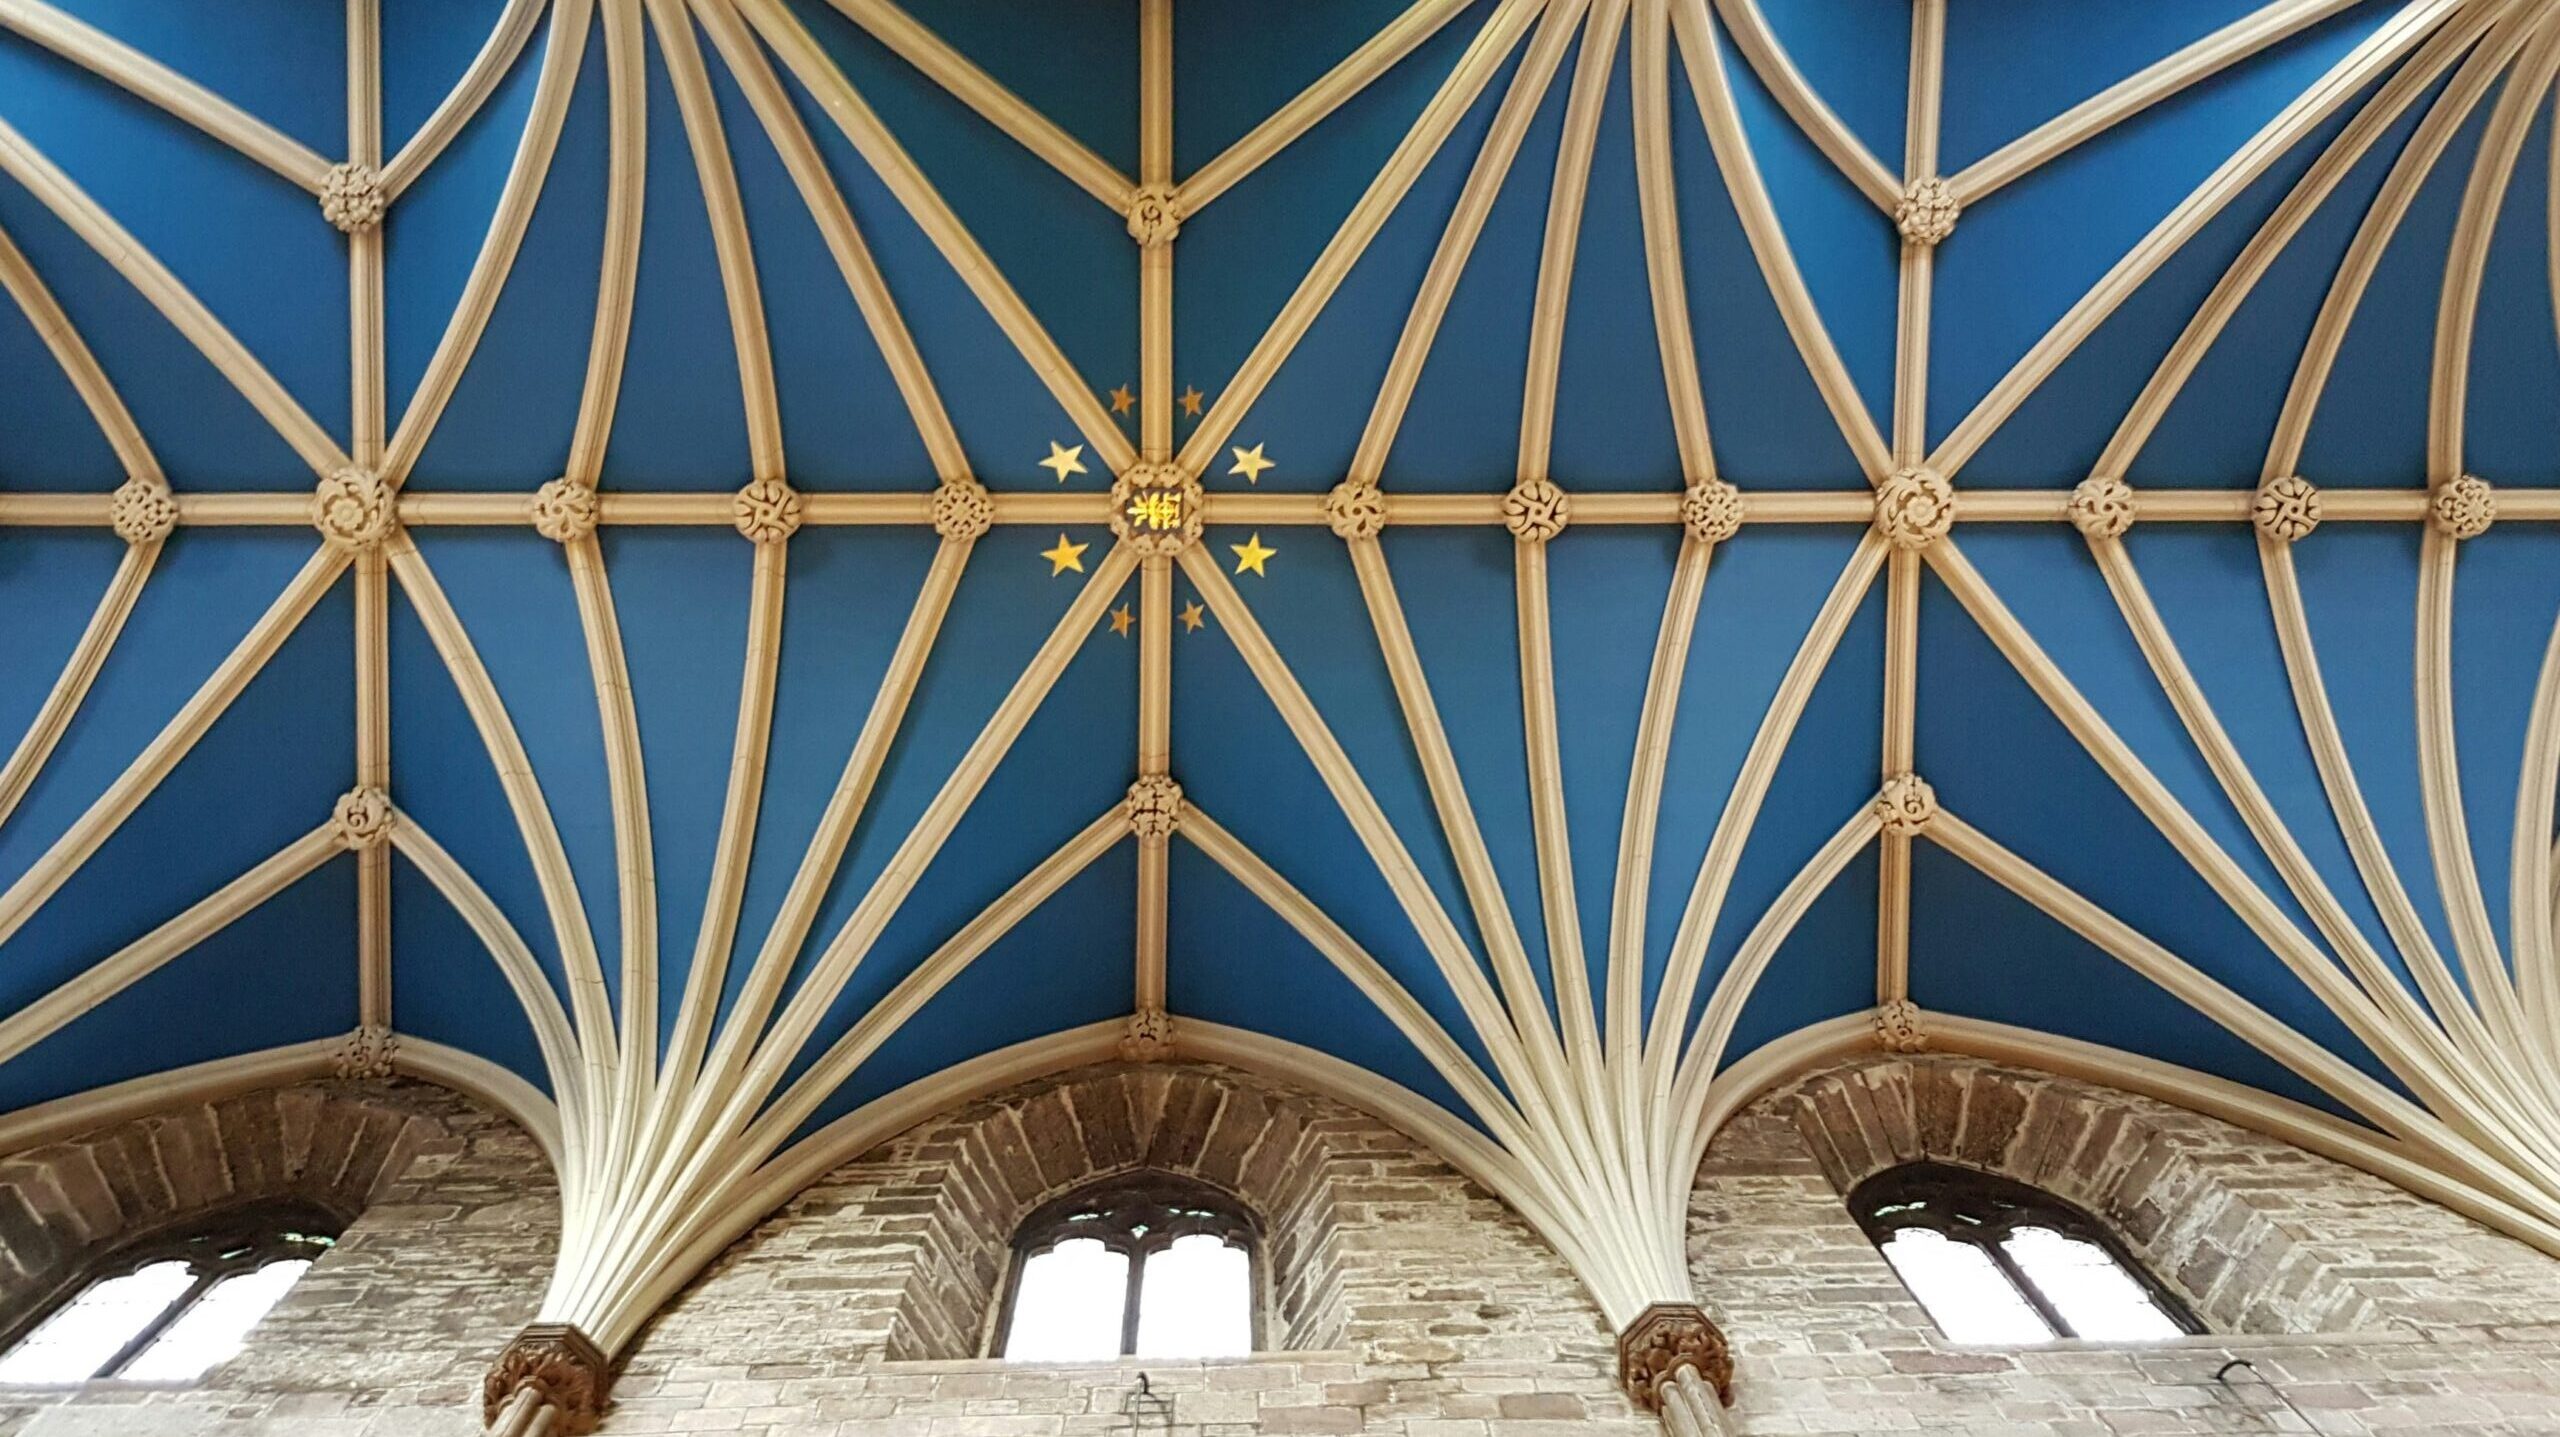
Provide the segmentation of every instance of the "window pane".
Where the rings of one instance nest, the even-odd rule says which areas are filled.
[[[1137,1356],[1170,1358],[1208,1358],[1242,1356],[1252,1351],[1252,1297],[1248,1254],[1215,1235],[1200,1233],[1176,1239],[1169,1247],[1148,1257],[1142,1277]]]
[[[1023,1264],[1004,1356],[1011,1361],[1071,1361],[1120,1356],[1129,1258],[1092,1239],[1071,1239],[1028,1258]]]
[[[193,1279],[188,1263],[174,1260],[150,1264],[134,1272],[95,1283],[45,1321],[0,1360],[0,1383],[73,1383],[89,1379],[191,1287]]]
[[[2004,1241],[2004,1249],[2078,1337],[2106,1341],[2154,1341],[2183,1335],[2178,1325],[2160,1310],[2145,1287],[2099,1245],[2045,1228],[2019,1228]]]
[[[1895,1232],[1880,1248],[1894,1269],[1946,1336],[1958,1342],[1988,1344],[2034,1343],[2050,1340],[2056,1335],[1983,1250],[1924,1228],[1904,1228]]]
[[[240,1352],[249,1332],[311,1265],[308,1259],[290,1259],[223,1279],[209,1290],[117,1375],[137,1381],[189,1381]]]

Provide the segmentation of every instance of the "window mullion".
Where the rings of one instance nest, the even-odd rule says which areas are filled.
[[[1147,1257],[1147,1248],[1141,1244],[1131,1246],[1126,1280],[1120,1350],[1123,1356],[1134,1356],[1136,1352],[1144,1269]]]
[[[1968,1238],[1989,1256],[2001,1273],[2047,1324],[2058,1338],[2075,1338],[2077,1334],[2036,1284],[2016,1263],[2006,1250],[2004,1242],[1995,1240],[1976,1240]]]
[[[144,1352],[182,1316],[228,1274],[221,1270],[197,1268],[191,1285],[142,1327],[111,1359],[92,1374],[92,1380],[115,1377]]]

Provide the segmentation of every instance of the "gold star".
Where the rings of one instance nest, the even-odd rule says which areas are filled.
[[[1202,603],[1195,601],[1182,607],[1179,612],[1179,617],[1187,632],[1200,630],[1205,622],[1205,611]]]
[[[1064,483],[1071,474],[1080,474],[1088,472],[1080,457],[1085,447],[1080,444],[1069,448],[1050,441],[1050,456],[1040,462],[1040,467],[1051,469],[1056,475],[1059,483]]]
[[[1196,387],[1186,387],[1179,400],[1183,414],[1187,417],[1200,418],[1204,396]]]
[[[1130,632],[1134,617],[1128,605],[1124,604],[1110,612],[1109,620],[1112,631],[1116,636],[1127,637]]]
[[[1264,444],[1258,443],[1249,450],[1241,447],[1231,447],[1235,462],[1227,473],[1245,477],[1249,483],[1257,484],[1261,473],[1275,465],[1264,454]]]
[[[1108,393],[1112,411],[1116,415],[1125,415],[1136,405],[1136,398],[1126,384],[1114,388]]]
[[[1277,551],[1262,545],[1257,531],[1250,536],[1246,544],[1229,546],[1237,558],[1236,573],[1240,575],[1249,572],[1258,576],[1267,577],[1264,565],[1267,559],[1275,555]]]
[[[1080,573],[1085,572],[1081,557],[1090,543],[1070,543],[1066,536],[1061,532],[1056,547],[1039,555],[1052,562],[1052,577],[1070,570]]]

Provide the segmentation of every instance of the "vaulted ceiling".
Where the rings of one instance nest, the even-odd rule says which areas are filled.
[[[1825,1051],[1929,1042],[2076,1069],[2227,1112],[2363,1163],[2548,1246],[2560,1242],[2560,961],[2551,936],[2560,744],[2560,161],[2552,142],[2560,11],[2534,0],[2199,0],[2171,5],[1758,0],[350,0],[341,13],[298,1],[0,0],[0,577],[0,1106],[36,1109],[174,1070],[338,1051],[464,1084],[531,1115],[564,1168],[573,1230],[551,1307],[612,1338],[744,1199],[936,1100],[1042,1063],[1171,1050],[1280,1068],[1420,1127],[1556,1237],[1613,1311],[1684,1284],[1677,1211],[1704,1132],[1753,1081]]]

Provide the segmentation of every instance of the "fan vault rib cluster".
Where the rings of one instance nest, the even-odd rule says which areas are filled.
[[[2350,1161],[2560,1253],[2560,578],[2560,10],[2528,0],[2298,0],[1970,18],[1941,0],[1835,7],[1740,0],[1362,0],[1319,22],[1228,0],[1028,8],[980,0],[479,0],[347,0],[342,30],[295,5],[214,27],[184,7],[0,0],[0,733],[0,1131],[24,1140],[146,1101],[320,1070],[415,1073],[497,1103],[538,1134],[562,1177],[565,1235],[537,1334],[490,1389],[500,1418],[572,1338],[607,1356],[755,1219],[833,1163],[970,1094],[1084,1061],[1186,1054],[1265,1070],[1380,1112],[1504,1197],[1565,1255],[1619,1328],[1645,1401],[1712,1401],[1683,1236],[1691,1177],[1717,1124],[1779,1074],[1855,1046],[1956,1048],[2173,1097]]]

